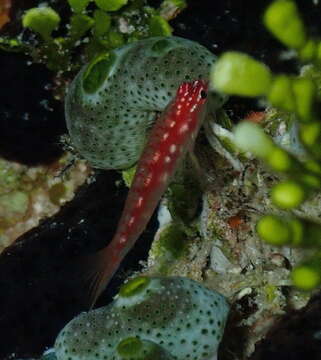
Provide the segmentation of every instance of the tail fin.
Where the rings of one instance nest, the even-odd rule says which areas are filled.
[[[84,297],[85,305],[92,309],[96,302],[98,298],[104,290],[108,284],[118,267],[118,266],[113,259],[112,254],[112,250],[110,247],[111,244],[101,250],[89,255],[85,255],[80,257],[75,260],[78,276],[80,276],[82,285],[85,287],[84,292]],[[71,265],[74,267],[74,264]]]

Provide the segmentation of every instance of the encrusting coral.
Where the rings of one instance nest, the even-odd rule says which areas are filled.
[[[154,359],[199,360],[216,358],[217,349],[222,337],[229,307],[223,296],[188,278],[176,277],[136,277],[124,284],[112,303],[105,307],[81,314],[64,327],[58,336],[55,345],[57,360],[126,359]],[[137,350],[145,347],[146,351],[143,357],[137,356]],[[147,356],[148,350],[153,356]]]

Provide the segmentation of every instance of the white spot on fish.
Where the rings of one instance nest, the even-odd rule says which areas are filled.
[[[124,244],[122,243],[126,243],[127,240],[126,235],[125,237],[124,235],[119,238],[119,243]]]
[[[132,216],[129,221],[128,224],[130,226],[132,226],[133,225],[135,221],[135,218],[136,217]]]
[[[137,208],[142,206],[143,198],[141,195],[138,199],[136,206]]]
[[[178,117],[181,113],[181,111],[179,110],[178,111],[177,109],[176,114]]]
[[[190,110],[191,113],[195,111],[197,106],[195,103],[195,106],[194,104]]]
[[[170,163],[171,162],[171,158],[168,156],[166,156],[165,159],[165,163]]]
[[[187,132],[189,128],[188,124],[184,123],[186,124],[184,124],[180,127],[179,132],[181,134]]]
[[[169,137],[169,133],[167,131],[165,134],[164,132],[163,139],[164,140],[165,140]]]
[[[155,152],[155,153],[152,158],[152,161],[156,163],[159,159],[160,157],[160,152],[159,151]]]
[[[170,128],[173,128],[175,126],[176,122],[175,121],[171,121],[169,125]]]
[[[149,173],[144,180],[144,185],[145,187],[149,186],[150,182],[151,184],[152,177],[152,173]]]
[[[172,144],[169,149],[169,150],[171,154],[175,153],[175,152],[177,149],[176,145],[174,144]]]

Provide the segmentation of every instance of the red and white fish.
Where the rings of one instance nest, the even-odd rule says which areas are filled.
[[[161,197],[164,193],[174,172],[180,160],[188,151],[192,151],[195,139],[205,114],[208,83],[201,80],[191,82],[185,82],[179,87],[175,97],[159,117],[150,132],[149,138],[137,166],[136,172],[115,234],[109,245],[90,257],[89,270],[89,280],[91,284],[89,296],[90,304],[93,305],[110,280],[125,256],[144,230],[154,211]]]

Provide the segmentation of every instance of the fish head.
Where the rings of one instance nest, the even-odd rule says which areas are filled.
[[[194,106],[198,107],[202,107],[206,101],[208,88],[208,82],[204,80],[194,80],[196,81],[189,82],[185,82],[180,85],[177,92],[178,96],[179,99],[184,102],[189,106],[191,104]]]

